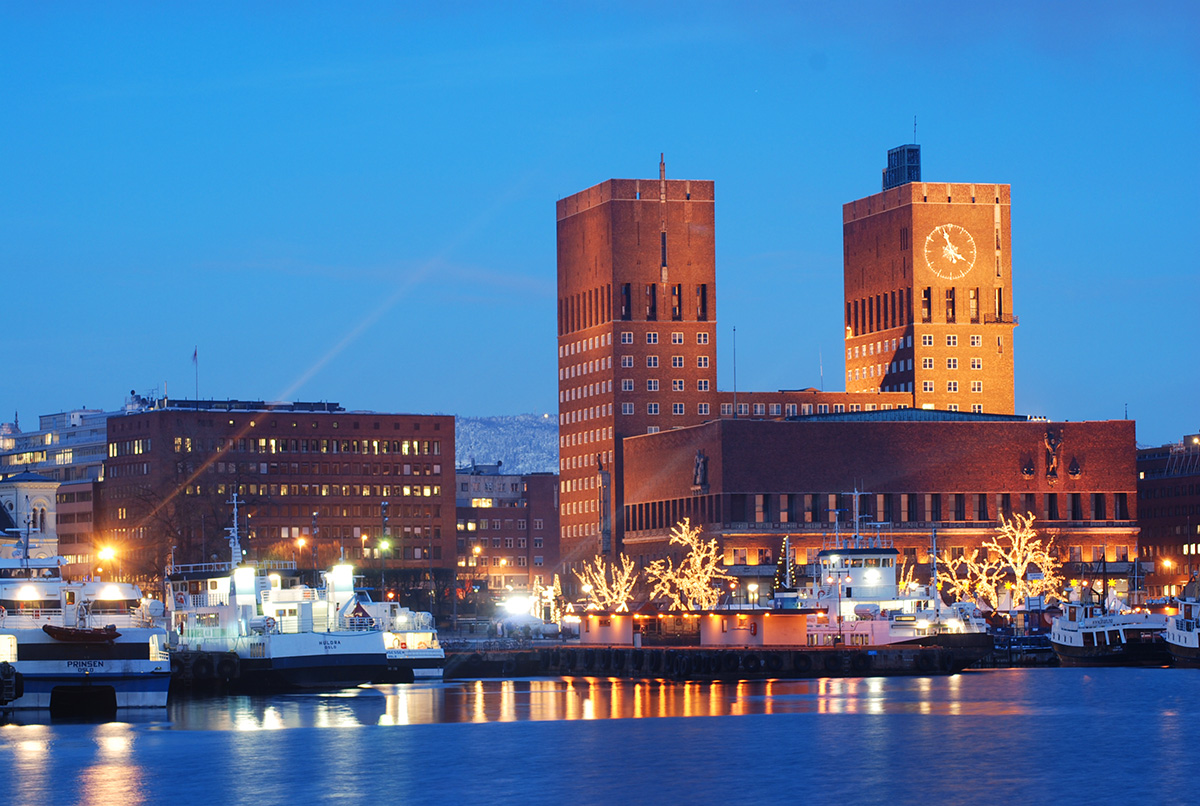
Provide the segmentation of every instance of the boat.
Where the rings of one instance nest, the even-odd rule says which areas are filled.
[[[30,558],[26,556],[0,559],[0,663],[8,663],[21,677],[21,692],[3,707],[17,709],[49,708],[52,713],[104,712],[136,708],[166,708],[170,679],[167,631],[154,623],[165,612],[161,602],[144,599],[137,585],[87,578],[77,581],[66,581],[61,574],[62,557]]]
[[[994,647],[984,616],[973,602],[943,603],[938,587],[936,564],[929,585],[910,583],[900,586],[898,561],[900,554],[890,537],[882,533],[864,535],[857,531],[849,534],[836,533],[826,538],[816,559],[819,576],[810,587],[776,595],[775,607],[810,609],[806,638],[810,646],[880,647],[885,646],[937,646],[961,651],[966,666],[985,657]],[[933,553],[936,557],[936,533],[932,534]]]
[[[1165,615],[1098,604],[1089,601],[1064,603],[1064,615],[1053,620],[1050,636],[1051,645],[1061,665],[1066,666],[1164,666],[1170,664],[1171,652],[1165,639],[1168,619]]]
[[[234,525],[228,529],[231,561],[172,566],[165,575],[168,604],[166,623],[171,631],[175,677],[190,683],[222,682],[235,689],[268,690],[351,687],[366,683],[402,682],[441,677],[445,659],[431,614],[414,612],[391,602],[373,602],[366,593],[355,590],[353,567],[342,562],[323,574],[316,588],[301,584],[294,561],[242,562],[235,495]]]
[[[1164,638],[1175,665],[1186,667],[1200,667],[1200,581],[1193,579],[1185,585],[1183,595],[1177,599],[1178,610],[1177,614],[1168,618]]]

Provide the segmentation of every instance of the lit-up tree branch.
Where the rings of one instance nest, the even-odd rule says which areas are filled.
[[[999,605],[1000,595],[1007,587],[1012,592],[1012,607],[1018,607],[1030,597],[1057,593],[1062,586],[1061,564],[1053,551],[1053,540],[1044,545],[1033,527],[1034,516],[1030,513],[1026,515],[1015,514],[1010,521],[1001,516],[996,535],[982,543],[983,554],[978,549],[960,557],[951,557],[947,552],[936,561],[948,578],[943,580],[948,591],[958,600],[973,599],[994,609]],[[1035,578],[1028,578],[1035,571]]]
[[[690,519],[685,519],[673,528],[670,537],[670,544],[685,546],[687,553],[676,567],[670,558],[654,561],[647,569],[647,575],[653,583],[652,598],[666,598],[670,603],[671,609],[685,610],[696,609],[713,609],[719,601],[722,590],[713,586],[716,581],[734,579],[721,570],[721,559],[717,540],[701,541],[701,528],[690,526]]]
[[[606,610],[616,612],[627,612],[633,589],[637,581],[638,573],[631,558],[623,554],[619,554],[620,564],[609,564],[600,556],[595,557],[590,563],[584,562],[582,572],[574,572],[588,593],[589,600],[588,609]]]

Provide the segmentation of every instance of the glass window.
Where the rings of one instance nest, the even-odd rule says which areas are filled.
[[[659,366],[658,357],[656,356],[646,356],[646,364],[647,368],[656,368]]]
[[[633,344],[633,336],[632,332],[622,332],[620,335],[620,344]]]

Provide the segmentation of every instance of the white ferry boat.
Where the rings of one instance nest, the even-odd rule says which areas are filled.
[[[175,566],[167,573],[168,619],[175,651],[177,677],[197,682],[223,680],[235,687],[257,689],[348,687],[370,682],[400,682],[441,677],[445,659],[431,615],[412,611],[390,602],[375,602],[355,591],[353,567],[343,563],[322,574],[323,586],[315,588],[300,584],[294,562],[242,562],[237,526],[230,527],[231,562]],[[237,504],[234,500],[234,519],[237,523]]]
[[[1052,625],[1050,637],[1051,645],[1061,664],[1065,666],[1164,666],[1170,664],[1171,654],[1163,635],[1168,628],[1168,616],[1141,611],[1120,611],[1112,612],[1098,604],[1071,602],[1064,605],[1064,615],[1055,619]]]
[[[4,708],[47,708],[54,712],[71,713],[136,708],[165,708],[171,675],[166,631],[153,620],[163,614],[162,602],[144,600],[137,585],[93,580],[66,582],[60,574],[60,557],[0,559],[0,662],[10,664],[21,676],[21,690]]]

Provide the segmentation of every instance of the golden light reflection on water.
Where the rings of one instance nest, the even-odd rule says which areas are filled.
[[[79,777],[79,802],[86,804],[102,804],[106,806],[115,803],[135,805],[144,802],[145,790],[141,768],[131,761],[134,742],[133,726],[125,723],[110,723],[98,727],[96,738],[97,751],[94,762],[82,770]]]

